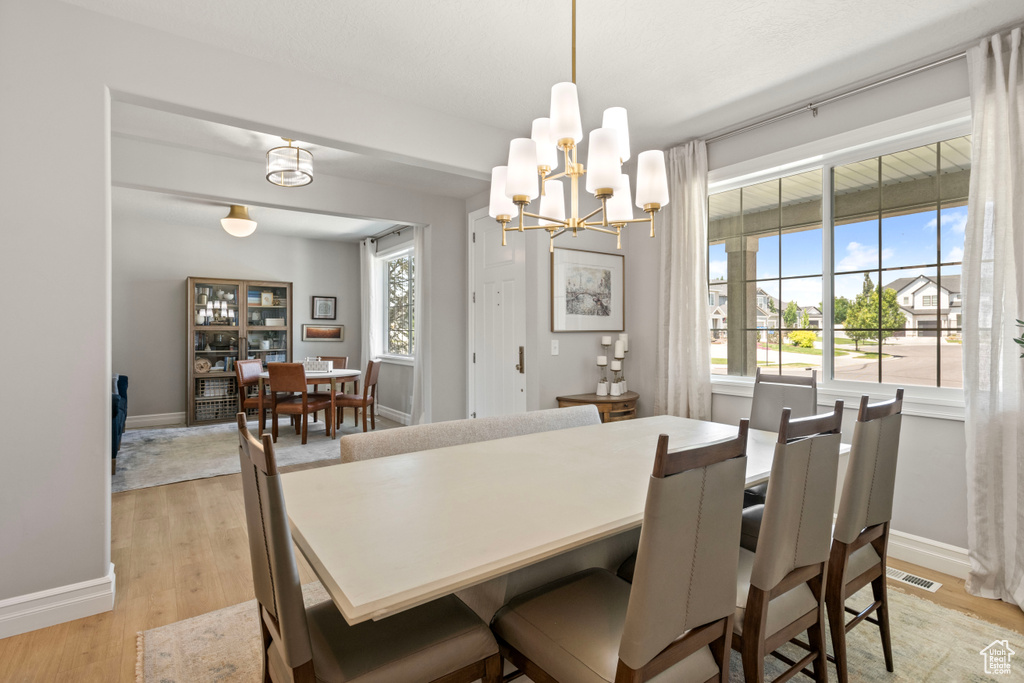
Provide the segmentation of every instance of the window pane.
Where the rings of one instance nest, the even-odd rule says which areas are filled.
[[[968,195],[971,161],[971,136],[966,136],[939,143],[940,157],[940,198],[946,203],[960,203],[965,207]]]
[[[834,330],[834,342],[835,366],[834,377],[838,380],[848,380],[872,382],[878,382],[879,376],[878,345],[877,340],[861,339],[841,328]]]
[[[879,161],[877,158],[836,167],[833,172],[834,186],[834,217],[837,225],[859,222],[870,219],[877,219],[880,209]]]
[[[779,341],[779,332],[772,330],[753,330],[748,332],[748,347],[755,350],[756,365],[764,371],[777,374],[781,371],[781,357]]]
[[[802,229],[783,231],[781,238],[782,264],[781,276],[786,277],[805,275],[817,275],[822,273],[822,232],[819,221],[817,228],[813,229]]]
[[[710,338],[711,342],[710,351],[711,373],[715,375],[728,375],[728,341],[726,331],[722,326],[714,327],[710,330]]]
[[[936,327],[936,317],[941,299],[948,309],[949,295],[939,295],[936,268],[882,271],[885,293],[883,297],[880,327],[885,330],[907,332],[903,336],[914,337],[921,336],[917,330],[920,328],[926,331],[925,335],[934,337]]]
[[[714,243],[709,245],[708,265],[708,277],[710,282],[721,281],[725,281],[727,277],[727,256],[724,242]]]
[[[780,325],[780,314],[779,281],[774,279],[751,283],[752,287],[756,314],[753,327],[759,329],[778,329]]]
[[[945,204],[939,214],[941,250],[943,263],[962,262],[965,240],[965,230],[967,218],[967,204]]]
[[[882,222],[882,268],[892,268],[906,266],[918,266],[935,263],[937,255],[937,212],[934,207],[926,211],[883,217]]]
[[[880,268],[878,244],[878,218],[864,221],[835,226],[834,240],[835,270],[838,273]]]
[[[936,386],[938,347],[934,336],[930,338],[912,337],[897,340],[890,338],[882,346],[882,382],[901,385]]]
[[[779,235],[777,234],[763,235],[756,239],[756,250],[753,255],[756,260],[756,278],[760,279],[765,278],[779,277]]]
[[[782,259],[782,276],[807,275],[817,275],[822,273],[821,200],[822,174],[819,170],[781,178],[782,224],[781,253]]]
[[[822,300],[822,277],[810,277],[806,278],[786,279],[782,280],[781,291],[783,318],[782,326],[787,329],[820,329],[822,325],[822,315],[820,307]]]

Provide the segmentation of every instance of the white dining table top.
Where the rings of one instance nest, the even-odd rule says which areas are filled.
[[[659,433],[669,434],[671,449],[733,438],[738,427],[665,415],[526,435],[343,464],[281,475],[293,538],[349,624],[387,616],[640,525]],[[748,440],[747,487],[767,480],[778,434],[750,429]]]
[[[308,380],[319,379],[341,378],[356,377],[361,375],[361,371],[357,369],[336,369],[329,371],[306,371],[305,374]],[[264,371],[258,376],[262,379],[269,379],[269,371]]]

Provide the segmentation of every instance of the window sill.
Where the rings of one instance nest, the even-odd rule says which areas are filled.
[[[911,416],[958,421],[965,421],[965,407],[962,390],[919,387],[905,387],[906,393],[904,400],[903,414]],[[857,409],[861,396],[867,393],[873,402],[887,400],[895,395],[896,385],[872,384],[860,388],[849,382],[831,382],[818,384],[818,406],[831,406],[837,400],[843,400],[847,409]],[[713,394],[752,398],[754,378],[726,377],[713,377],[711,381]]]
[[[381,362],[389,364],[408,366],[412,367],[415,363],[415,357],[391,355],[380,355],[378,358]]]

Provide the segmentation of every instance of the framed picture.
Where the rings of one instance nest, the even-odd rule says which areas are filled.
[[[556,332],[587,331],[621,331],[625,330],[624,301],[624,256],[620,255],[563,248],[554,248],[551,258],[551,331]]]
[[[261,298],[260,305],[263,306],[274,306],[274,297],[273,292],[269,291],[263,291],[259,293]]]
[[[320,325],[302,324],[302,341],[344,341],[344,326],[336,325]]]
[[[336,320],[336,297],[324,296],[312,296],[312,319],[317,320]]]

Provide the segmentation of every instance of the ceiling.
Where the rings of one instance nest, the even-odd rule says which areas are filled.
[[[865,0],[856,2],[791,0],[719,2],[680,2],[676,0],[580,0],[578,6],[578,75],[585,130],[599,125],[602,109],[615,105],[628,107],[635,148],[663,148],[689,138],[719,131],[778,109],[808,102],[826,93],[948,53],[1023,18],[1020,0]],[[143,0],[66,0],[70,3],[232,51],[301,70],[458,117],[529,135],[530,120],[547,113],[550,85],[570,77],[570,0],[522,0],[515,2],[482,2],[478,0],[379,0],[364,2],[241,0],[155,2]]]
[[[219,220],[227,215],[227,208],[223,202],[114,186],[112,190],[113,220],[128,224],[141,221],[149,223],[156,219],[166,226],[208,226],[212,230],[221,230]],[[257,222],[257,233],[286,235],[291,237],[343,241],[353,241],[382,233],[395,224],[389,222],[373,221],[268,207],[250,206],[250,217]]]

